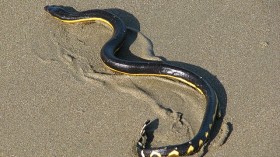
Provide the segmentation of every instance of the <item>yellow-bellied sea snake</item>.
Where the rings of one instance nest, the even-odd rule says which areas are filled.
[[[134,61],[124,60],[116,57],[115,54],[122,44],[126,35],[127,29],[123,21],[115,15],[104,10],[91,10],[79,12],[72,9],[70,12],[69,7],[50,5],[52,6],[45,6],[45,10],[54,17],[62,21],[62,22],[71,23],[94,21],[101,21],[113,29],[113,35],[104,45],[101,50],[101,58],[105,65],[112,70],[123,74],[132,75],[154,76],[165,77],[178,80],[192,87],[205,96],[207,105],[206,108],[202,123],[198,132],[190,141],[177,145],[164,146],[155,148],[145,148],[145,143],[143,139],[146,135],[146,130],[147,126],[150,122],[146,122],[141,132],[141,136],[136,145],[136,149],[139,157],[176,157],[184,155],[190,155],[199,151],[202,146],[206,143],[209,138],[209,135],[212,129],[212,124],[214,123],[218,106],[218,100],[215,92],[208,82],[207,82],[201,77],[189,70],[170,65],[162,61]]]

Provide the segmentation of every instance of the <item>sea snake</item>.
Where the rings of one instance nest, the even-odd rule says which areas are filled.
[[[126,36],[127,28],[123,21],[115,15],[104,10],[94,10],[82,11],[80,12],[70,7],[51,5],[43,8],[54,17],[65,23],[72,23],[96,21],[100,21],[111,28],[113,31],[113,35],[104,45],[101,50],[101,59],[110,70],[124,74],[138,76],[154,76],[165,77],[178,80],[192,87],[205,96],[206,102],[206,109],[200,129],[194,137],[190,141],[177,145],[171,145],[154,148],[145,148],[146,143],[144,139],[147,135],[147,126],[151,123],[148,121],[145,123],[141,131],[141,136],[136,145],[136,150],[139,157],[175,157],[194,154],[199,151],[209,138],[209,135],[212,129],[212,124],[214,123],[218,107],[218,101],[216,93],[207,81],[198,75],[188,70],[168,64],[162,61],[151,61],[147,60],[143,61],[134,61],[124,60],[116,57],[115,54],[121,46]]]

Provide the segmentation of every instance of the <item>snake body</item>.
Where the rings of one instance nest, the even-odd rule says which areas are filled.
[[[214,123],[218,106],[218,100],[215,92],[208,82],[206,82],[203,78],[192,72],[186,69],[170,65],[161,61],[150,61],[148,60],[139,62],[135,61],[124,60],[116,57],[115,54],[122,44],[125,38],[127,30],[126,26],[122,20],[115,15],[104,10],[99,10],[77,11],[68,7],[51,5],[43,8],[54,17],[66,23],[73,23],[93,21],[100,21],[112,28],[113,32],[112,36],[104,45],[101,50],[101,58],[107,67],[116,72],[129,75],[144,75],[165,77],[178,80],[192,87],[205,96],[206,102],[207,103],[205,112],[202,123],[198,132],[190,141],[177,145],[172,145],[154,148],[145,148],[145,143],[143,139],[146,135],[146,128],[149,122],[146,122],[141,132],[141,136],[136,145],[136,150],[139,156],[140,157],[176,157],[184,155],[190,155],[198,152],[207,141],[212,128],[212,124]]]

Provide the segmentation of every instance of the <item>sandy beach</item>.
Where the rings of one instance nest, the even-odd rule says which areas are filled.
[[[170,64],[189,69],[206,79],[217,92],[223,117],[217,120],[209,142],[194,156],[217,157],[256,157],[279,156],[280,140],[280,99],[279,95],[280,87],[280,1],[274,0],[268,1],[244,0],[230,1],[147,1],[128,1],[116,0],[108,1],[86,0],[77,2],[72,0],[50,1],[29,1],[3,0],[0,5],[1,18],[0,29],[0,156],[82,156],[105,157],[137,157],[135,146],[142,126],[147,119],[153,120],[155,127],[152,147],[183,143],[191,139],[198,130],[204,114],[205,106],[204,96],[185,84],[172,80],[150,76],[131,76],[116,74],[105,67],[100,57],[100,51],[105,42],[111,37],[113,31],[98,23],[74,24],[65,24],[50,16],[43,8],[47,5],[61,5],[70,6],[80,11],[95,9],[104,9],[120,17],[129,28],[129,35],[117,56],[123,59],[136,60],[140,57],[151,60],[162,60]]]

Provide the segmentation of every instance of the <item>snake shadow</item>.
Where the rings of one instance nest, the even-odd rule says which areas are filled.
[[[219,107],[221,114],[221,115],[215,122],[213,129],[212,133],[211,131],[209,142],[205,145],[203,149],[204,149],[202,156],[204,156],[208,151],[208,147],[211,142],[219,133],[223,122],[227,125],[229,130],[227,131],[229,132],[224,142],[225,143],[227,139],[230,135],[233,130],[233,125],[229,122],[224,122],[224,116],[226,115],[227,101],[227,94],[223,85],[216,76],[212,74],[208,71],[205,69],[198,66],[189,64],[187,63],[175,61],[170,61],[163,57],[159,56],[163,61],[169,64],[181,67],[189,70],[197,74],[202,77],[208,82],[209,82],[214,89],[216,91],[219,102]],[[120,49],[121,53],[117,53],[116,55],[122,59],[126,59],[138,61],[145,61],[145,59],[143,59],[133,54],[134,53],[129,50],[129,47],[133,44],[137,37],[138,32],[134,31],[128,30],[128,34],[126,38],[125,42],[123,45]],[[140,24],[136,17],[129,13],[123,10],[116,8],[111,8],[113,9],[108,9],[106,10],[120,17],[125,23],[128,27],[138,31],[140,32]],[[152,127],[148,130],[151,131],[150,137],[151,137],[149,141],[147,143],[147,147],[151,146],[151,145],[153,138],[153,132],[157,129],[159,124],[159,120],[157,118],[153,123]],[[152,54],[156,56],[154,53]]]

